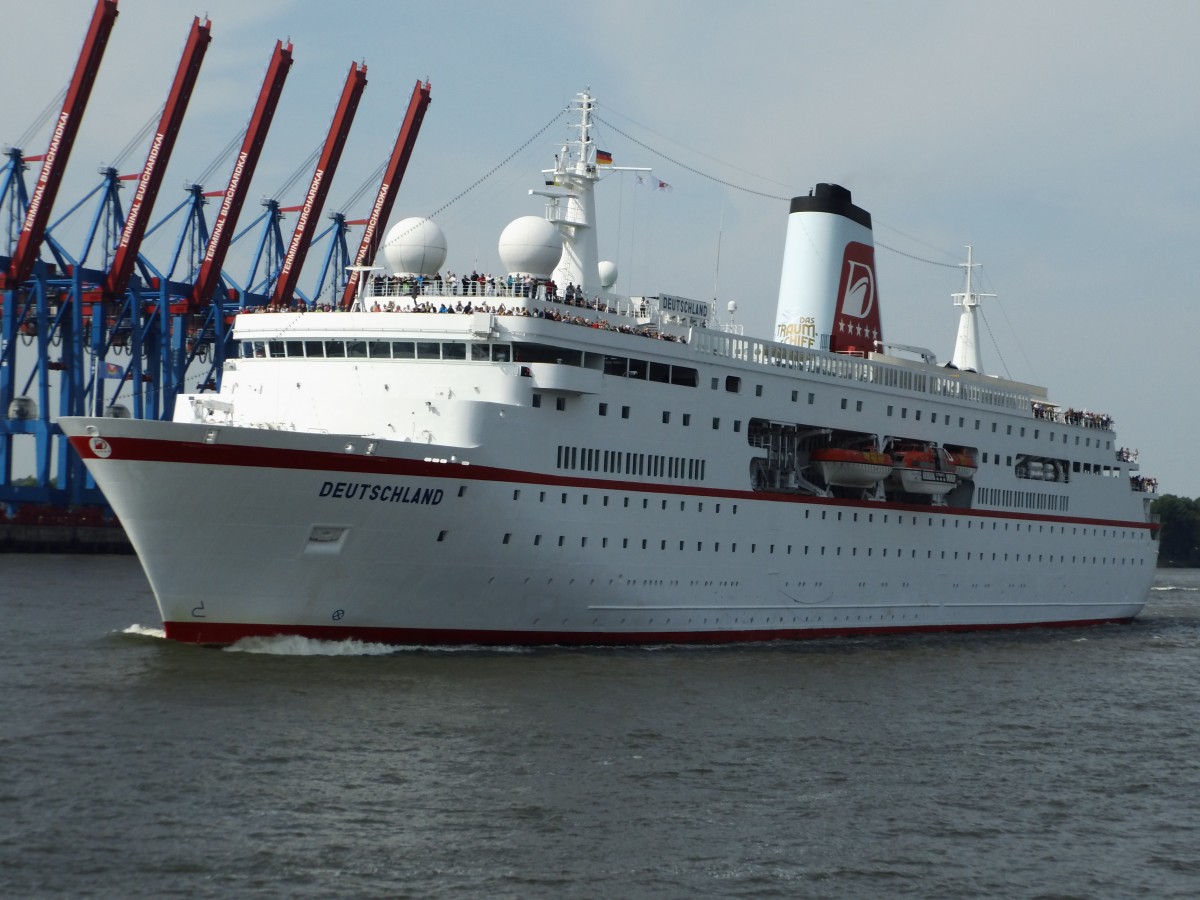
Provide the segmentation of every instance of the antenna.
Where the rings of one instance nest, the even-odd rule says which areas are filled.
[[[984,374],[980,349],[977,313],[981,298],[995,298],[995,294],[976,293],[972,289],[972,270],[981,265],[973,262],[973,247],[967,244],[968,256],[967,262],[959,265],[966,269],[966,283],[964,292],[953,294],[954,304],[962,307],[957,338],[952,360],[953,365],[960,369]]]

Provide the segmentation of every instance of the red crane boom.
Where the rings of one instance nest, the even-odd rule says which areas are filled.
[[[18,243],[2,286],[15,287],[28,278],[38,257],[49,217],[105,49],[118,13],[116,0],[97,0],[93,16],[71,81],[42,165],[25,217]]]
[[[111,267],[104,285],[104,294],[108,297],[121,296],[127,287],[146,228],[193,89],[210,40],[211,22],[206,18],[203,23],[195,16],[172,87],[140,177]]]
[[[218,214],[206,246],[205,254],[190,299],[191,306],[195,308],[211,301],[241,208],[243,204],[286,78],[292,62],[292,45],[289,41],[286,47],[278,40],[262,86]]]
[[[300,208],[300,213],[271,300],[272,305],[290,303],[302,268],[317,220],[320,215],[366,83],[367,66],[352,63],[321,155],[316,166],[304,204]]]
[[[402,180],[427,108],[430,102],[430,83],[418,80],[414,88],[407,111],[362,238],[355,260],[355,266],[362,266],[375,257],[378,250],[380,224],[386,222],[391,213],[398,187]],[[342,306],[347,309],[353,304],[360,275],[360,271],[352,271],[342,298]]]

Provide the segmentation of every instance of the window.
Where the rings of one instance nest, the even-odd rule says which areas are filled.
[[[535,392],[532,396],[532,404],[531,404],[533,408],[541,408],[541,395]]]
[[[598,411],[600,416],[607,416],[608,404],[604,402],[599,403]]]
[[[564,397],[557,397],[556,400],[556,409],[559,411],[564,411],[565,409],[566,402]]]
[[[662,420],[663,424],[669,424],[670,418],[670,411],[663,411],[662,416]]]
[[[727,392],[736,393],[740,393],[740,377],[734,376],[727,376],[725,380],[725,388]]]
[[[624,419],[628,419],[630,415],[630,406],[622,406],[621,417]]]

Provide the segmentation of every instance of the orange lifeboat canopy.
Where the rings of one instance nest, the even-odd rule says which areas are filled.
[[[819,448],[811,452],[810,459],[827,484],[849,487],[864,488],[874,486],[888,476],[892,468],[892,459],[888,454],[876,451],[839,448]]]
[[[956,473],[960,479],[969,480],[973,478],[977,470],[977,465],[971,454],[964,452],[952,452],[950,455],[952,464]]]

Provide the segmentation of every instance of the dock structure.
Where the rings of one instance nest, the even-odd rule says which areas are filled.
[[[294,308],[341,305],[354,261],[346,243],[350,229],[366,226],[363,247],[378,248],[369,226],[390,210],[429,101],[429,83],[418,81],[369,218],[349,219],[344,211],[330,212],[331,225],[315,233],[366,82],[366,65],[352,63],[303,204],[288,208],[272,197],[263,201],[263,213],[239,230],[238,222],[292,62],[292,43],[277,40],[226,187],[210,190],[200,183],[185,185],[185,199],[154,222],[155,204],[213,33],[211,20],[194,16],[141,170],[123,174],[117,165],[100,167],[100,183],[77,202],[60,202],[59,194],[83,116],[93,96],[103,97],[102,59],[118,19],[118,0],[97,0],[46,151],[28,155],[23,147],[5,146],[0,164],[0,525],[45,542],[44,529],[102,528],[112,523],[106,502],[55,423],[61,415],[95,415],[149,419],[169,419],[178,393],[219,385],[225,359],[233,354],[232,325],[237,312],[261,307]],[[239,279],[224,267],[230,248],[240,240],[255,241],[249,274]],[[165,228],[178,235],[160,258],[143,254],[144,238]],[[286,213],[297,213],[295,231],[285,244],[281,223]],[[14,468],[18,451],[35,461],[33,474]],[[204,211],[212,199],[221,203],[210,227]],[[87,543],[104,548],[110,540],[90,535]],[[121,194],[129,186],[133,191],[126,210]],[[83,230],[81,246],[65,236]]]

